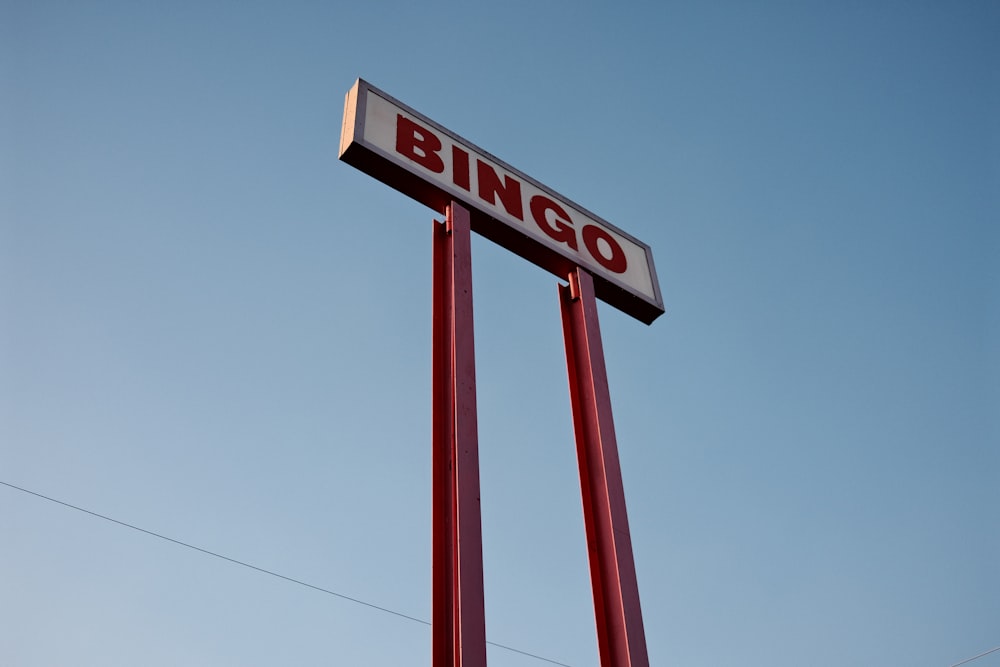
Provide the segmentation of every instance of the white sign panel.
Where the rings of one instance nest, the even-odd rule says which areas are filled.
[[[339,158],[442,213],[450,201],[458,201],[472,211],[472,229],[563,278],[578,265],[594,275],[597,296],[648,324],[664,312],[649,247],[562,196],[549,189],[361,80],[347,94]]]

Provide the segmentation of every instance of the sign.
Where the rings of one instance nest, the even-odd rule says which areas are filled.
[[[472,230],[566,280],[577,266],[593,275],[596,296],[648,325],[664,312],[650,247],[374,87],[359,79],[347,94],[339,155],[340,159],[444,215],[449,202],[457,201],[470,209]]]

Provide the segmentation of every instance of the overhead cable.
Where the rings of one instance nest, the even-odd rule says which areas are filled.
[[[145,534],[228,562],[351,602],[418,623],[429,626],[430,622],[425,620],[353,597],[319,586],[206,549],[96,512],[10,483],[0,480],[0,484],[10,488],[36,497]],[[487,640],[488,645],[563,667],[572,667],[571,665],[499,643]]]

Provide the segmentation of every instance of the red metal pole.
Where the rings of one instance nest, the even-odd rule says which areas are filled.
[[[448,208],[446,224],[434,223],[433,337],[433,396],[432,509],[433,515],[432,576],[432,667],[486,667],[486,653],[477,421],[471,271],[471,234],[468,210],[453,201]]]
[[[569,277],[570,284],[559,288],[583,504],[601,667],[645,667],[649,665],[612,413],[592,275],[578,267]]]

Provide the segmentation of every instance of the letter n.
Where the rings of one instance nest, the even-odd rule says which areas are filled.
[[[520,182],[505,174],[502,184],[496,172],[492,167],[481,160],[477,160],[478,195],[483,200],[496,206],[496,196],[498,196],[505,210],[511,215],[523,221],[523,209]]]

